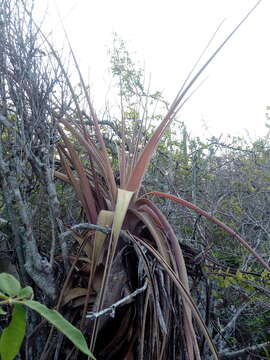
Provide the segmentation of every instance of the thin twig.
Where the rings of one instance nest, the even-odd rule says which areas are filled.
[[[260,344],[258,344],[251,346],[238,350],[230,352],[228,351],[224,351],[219,354],[220,355],[220,359],[234,359],[236,358],[245,356],[246,357],[248,353],[252,353],[253,352],[261,349],[270,346],[270,341],[267,341],[267,342]]]
[[[110,306],[109,307],[97,312],[91,312],[86,315],[86,318],[93,319],[95,319],[107,313],[110,313],[110,315],[113,319],[115,315],[115,308],[127,302],[131,299],[135,297],[146,290],[148,285],[147,281],[145,281],[144,285],[140,288],[136,289],[135,291],[121,299],[116,302]]]

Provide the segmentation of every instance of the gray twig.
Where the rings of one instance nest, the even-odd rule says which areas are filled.
[[[86,315],[86,318],[93,319],[95,319],[107,313],[110,313],[110,317],[111,315],[112,319],[115,315],[115,308],[127,302],[131,299],[135,297],[139,294],[143,292],[147,289],[147,281],[145,281],[144,285],[140,288],[139,288],[130,294],[119,300],[110,306],[109,307],[97,312],[91,312]]]

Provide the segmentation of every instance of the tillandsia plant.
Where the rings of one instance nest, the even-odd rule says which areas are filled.
[[[90,111],[90,126],[86,124],[86,119],[75,96],[76,119],[59,118],[59,130],[62,140],[58,147],[59,154],[63,170],[55,173],[58,178],[72,185],[83,207],[87,222],[74,226],[66,234],[72,234],[81,245],[88,256],[89,278],[82,319],[81,327],[89,336],[90,348],[98,358],[115,359],[164,359],[173,358],[179,354],[188,359],[201,359],[197,333],[199,328],[206,338],[214,358],[218,360],[218,355],[207,328],[191,296],[187,267],[181,245],[167,219],[150,199],[152,195],[166,197],[204,216],[225,230],[254,255],[264,268],[270,271],[269,265],[249,246],[247,242],[225,225],[196,206],[172,195],[154,191],[145,195],[141,194],[142,182],[152,157],[164,133],[189,97],[189,91],[202,73],[254,9],[254,7],[192,78],[189,76],[162,120],[146,144],[141,147],[141,140],[145,131],[144,118],[136,119],[137,129],[132,135],[132,139],[127,139],[127,116],[123,108],[120,130],[120,142],[118,149],[119,178],[117,183],[112,164],[112,157],[106,146],[99,123],[74,55],[73,56]],[[89,230],[82,235],[76,231],[82,228]],[[84,156],[77,150],[78,146],[84,149]],[[194,327],[192,316],[197,320],[198,326]],[[125,78],[120,79],[120,85],[123,86]],[[67,76],[71,91],[74,92]],[[106,318],[108,312],[113,316]],[[60,64],[60,58],[54,53]],[[89,303],[91,311],[88,315]]]
[[[51,50],[63,71],[70,89],[76,109],[72,118],[62,118],[56,110],[54,115],[59,123],[59,131],[62,141],[57,145],[62,168],[55,172],[55,177],[72,185],[82,206],[86,221],[75,225],[60,236],[72,235],[88,257],[82,259],[85,263],[81,272],[86,274],[88,286],[84,289],[73,286],[71,280],[78,256],[73,264],[59,298],[58,305],[64,304],[73,299],[83,299],[83,310],[80,322],[81,330],[88,336],[90,349],[98,359],[173,359],[179,357],[192,360],[201,358],[201,349],[198,339],[200,330],[205,337],[214,358],[218,359],[217,351],[202,317],[191,295],[187,266],[184,250],[167,219],[151,199],[153,195],[169,198],[209,219],[226,231],[257,258],[264,268],[270,271],[269,265],[249,246],[247,242],[225,225],[196,206],[172,195],[155,191],[142,195],[142,182],[151,160],[163,135],[190,96],[189,92],[202,73],[260,2],[260,0],[193,77],[189,75],[166,114],[149,139],[142,144],[141,140],[145,132],[146,112],[140,119],[139,112],[132,112],[137,125],[129,139],[130,128],[127,124],[127,114],[122,107],[121,125],[119,126],[120,142],[117,146],[118,160],[114,161],[104,139],[99,122],[75,57],[71,50],[89,109],[90,116],[85,116],[59,56],[50,44]],[[120,77],[120,86],[124,86],[126,79]],[[131,96],[140,94],[131,90]],[[115,175],[115,162],[119,167]],[[193,322],[193,317],[197,320],[197,326]]]
[[[48,309],[45,305],[33,300],[33,289],[29,286],[22,288],[18,280],[8,273],[0,273],[0,316],[8,316],[8,308],[11,307],[12,309],[11,319],[8,326],[3,330],[0,339],[0,360],[13,360],[19,352],[25,335],[26,327],[26,308],[34,310],[62,333],[81,351],[92,359],[96,359],[89,350],[86,342],[81,332],[70,323],[59,313],[57,311]],[[5,307],[7,311],[4,310]]]

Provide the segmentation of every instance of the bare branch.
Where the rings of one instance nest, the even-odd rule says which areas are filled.
[[[247,354],[254,352],[261,349],[265,347],[269,347],[270,345],[270,341],[267,341],[267,342],[260,344],[255,345],[244,348],[240,350],[234,351],[224,351],[219,354],[221,360],[241,358],[246,358]]]
[[[136,289],[135,291],[116,302],[107,308],[97,312],[91,312],[86,315],[86,318],[93,319],[95,319],[108,313],[110,313],[110,316],[113,318],[115,315],[115,311],[117,307],[129,302],[135,297],[146,290],[147,288],[147,281],[145,281],[144,285],[140,288]]]

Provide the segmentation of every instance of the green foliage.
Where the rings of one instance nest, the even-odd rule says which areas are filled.
[[[113,48],[111,52],[111,69],[113,76],[118,79],[118,84],[120,91],[120,95],[123,96],[130,101],[134,95],[138,94],[138,89],[143,94],[143,68],[137,68],[136,64],[132,60],[130,55],[127,49],[126,43],[116,34],[114,34],[113,44]]]
[[[2,273],[0,276],[0,289],[5,295],[3,296],[8,296],[13,297],[19,294],[21,289],[20,283],[19,283],[17,279],[16,279],[11,275],[7,273]]]
[[[258,300],[267,301],[268,299],[266,295],[265,295],[270,288],[270,274],[265,270],[260,274],[252,272],[252,268],[248,268],[245,272],[240,270],[239,268],[236,270],[228,267],[226,271],[220,269],[212,274],[211,272],[210,278],[217,280],[217,284],[220,289],[226,289],[233,286],[237,288],[243,289],[250,297],[255,296],[255,299]],[[214,296],[218,298],[216,290]]]
[[[50,323],[67,337],[80,351],[94,359],[93,355],[88,349],[87,344],[81,332],[71,324],[59,313],[57,311],[48,309],[45,305],[39,303],[39,302],[31,300],[22,300],[21,303],[34,310],[37,312]]]
[[[44,305],[36,301],[32,300],[33,296],[33,289],[29,286],[21,288],[20,284],[12,275],[5,273],[0,273],[0,298],[2,299],[0,302],[0,315],[4,315],[7,313],[2,310],[1,306],[8,305],[13,307],[12,316],[11,320],[7,328],[3,332],[0,339],[0,348],[1,360],[12,360],[19,352],[25,333],[26,326],[25,313],[25,306],[33,310],[34,310],[66,336],[79,350],[91,358],[95,359],[92,353],[88,349],[87,343],[81,332],[66,320],[61,314],[54,310],[50,310]]]
[[[138,63],[134,62],[127,48],[127,44],[116,34],[114,34],[112,50],[110,52],[110,68],[114,81],[115,86],[120,96],[120,109],[119,120],[116,120],[116,127],[119,128],[120,141],[128,139],[127,143],[129,147],[129,151],[137,151],[137,146],[144,145],[153,133],[154,129],[164,116],[164,109],[167,109],[168,105],[159,91],[150,92],[150,79],[148,85],[147,83],[145,71]],[[137,134],[140,134],[138,144],[135,140]]]
[[[0,350],[1,360],[11,360],[15,358],[19,351],[23,340],[25,335],[26,326],[26,322],[25,309],[21,304],[15,303],[13,307],[12,318],[10,322],[8,327],[4,329],[0,339]]]

